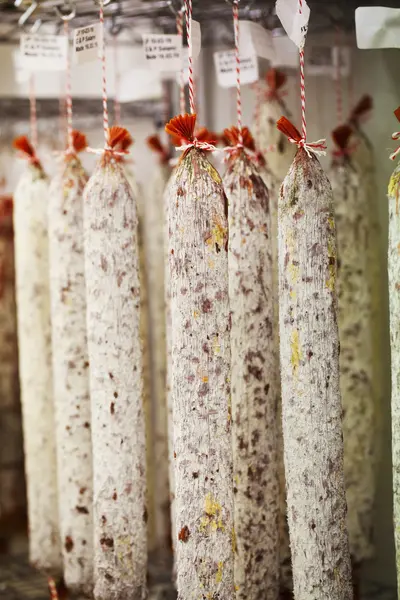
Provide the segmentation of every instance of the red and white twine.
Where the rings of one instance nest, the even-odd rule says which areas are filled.
[[[192,0],[185,0],[186,25],[187,33],[188,54],[189,74],[189,97],[190,113],[193,114],[195,113],[194,82],[193,69],[192,42],[192,30],[191,32],[192,24]]]
[[[48,587],[50,592],[50,596],[51,600],[59,600],[59,598],[56,585],[54,580],[52,577],[48,577]]]
[[[400,144],[397,149],[392,153],[390,155],[390,159],[393,160],[400,154]],[[392,135],[392,139],[395,140],[399,140],[400,138],[400,131],[398,132],[394,132]]]
[[[301,106],[302,133],[300,141],[290,137],[288,139],[290,143],[294,143],[300,148],[304,148],[308,156],[311,156],[311,153],[318,155],[326,155],[326,139],[321,139],[314,142],[307,142],[306,106],[305,79],[305,69],[304,48],[305,38],[299,49],[300,69],[300,84]],[[303,6],[303,0],[299,0],[299,12],[301,15]]]
[[[103,0],[100,0],[99,7],[99,17],[101,28],[101,51],[102,73],[102,91],[103,113],[103,125],[105,141],[106,147],[108,147],[108,136],[109,120],[108,116],[107,95],[106,63],[105,46],[105,38],[104,15],[104,11]]]
[[[180,73],[180,112],[182,115],[186,113],[185,90],[184,64],[182,60],[182,65]],[[181,37],[182,45],[183,47],[183,8],[177,13],[176,20],[176,26],[178,35]]]
[[[114,124],[119,125],[121,121],[121,107],[119,99],[120,78],[118,58],[118,48],[116,36],[115,35],[113,42],[114,73],[115,78],[114,83],[115,87],[114,100]]]
[[[30,112],[30,119],[31,141],[32,145],[36,153],[38,142],[38,136],[37,113],[36,101],[35,86],[34,75],[33,72],[30,76],[29,85]]]
[[[69,52],[69,25],[67,19],[64,22],[64,33],[67,39],[67,46],[66,69],[66,103],[67,125],[67,134],[68,146],[67,153],[74,153],[73,140],[73,134],[72,111],[72,97],[71,74],[71,68]]]
[[[101,53],[102,75],[102,92],[103,114],[103,125],[105,144],[103,149],[96,149],[89,147],[85,148],[87,152],[95,154],[102,154],[105,152],[112,152],[113,155],[118,156],[125,156],[129,153],[126,151],[117,151],[109,146],[108,139],[109,141],[109,123],[107,91],[106,65],[105,42],[104,11],[104,5],[103,0],[100,0],[99,5],[99,17],[101,33]]]
[[[241,76],[240,59],[239,36],[239,8],[238,6],[239,0],[233,0],[233,4],[232,8],[233,14],[234,34],[235,40],[235,50],[236,72],[236,100],[237,120],[238,134],[239,132],[238,141],[238,146],[243,147],[242,122],[242,113],[241,90]]]

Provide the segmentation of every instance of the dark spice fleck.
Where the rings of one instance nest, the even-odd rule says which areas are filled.
[[[180,531],[178,537],[179,541],[181,541],[185,543],[187,542],[190,536],[190,532],[189,528],[185,525]]]
[[[71,552],[74,546],[74,543],[71,537],[70,536],[66,536],[65,541],[65,548],[68,553]]]

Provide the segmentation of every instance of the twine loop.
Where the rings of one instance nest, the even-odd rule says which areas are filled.
[[[198,140],[197,138],[192,138],[194,139],[189,142],[179,147],[175,147],[176,151],[181,151],[185,152],[191,148],[195,148],[211,152],[214,152],[218,150],[216,146],[207,142]]]
[[[390,155],[390,159],[393,160],[400,154],[400,144],[397,149],[392,153]],[[398,132],[394,132],[391,137],[393,138],[391,139],[396,141],[400,139],[400,131]]]
[[[296,139],[291,137],[288,137],[289,142],[298,146],[298,148],[303,148],[306,152],[309,157],[311,157],[311,154],[317,155],[321,155],[325,156],[327,147],[326,144],[326,139],[321,139],[314,142],[307,142],[305,138],[301,137],[300,139]]]

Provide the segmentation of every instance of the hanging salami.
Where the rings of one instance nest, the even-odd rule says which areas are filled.
[[[130,135],[124,128],[113,127],[107,130],[107,144],[98,164],[84,191],[84,241],[87,299],[87,316],[94,469],[94,564],[95,596],[98,600],[111,597],[117,600],[143,598],[146,593],[147,553],[146,542],[147,532],[145,429],[142,398],[142,351],[140,339],[140,291],[137,228],[138,222],[136,202],[121,166],[114,158],[115,147]]]
[[[89,179],[77,154],[87,147],[86,137],[75,130],[72,134],[72,148],[63,157],[58,172],[50,184],[48,213],[50,262],[50,290],[51,294],[54,391],[57,445],[60,529],[63,546],[64,578],[69,589],[75,593],[91,595],[93,586],[92,447],[91,440],[91,417],[89,387],[89,364],[87,346],[86,317],[86,299],[83,238],[83,189]]]
[[[27,483],[30,561],[39,568],[56,572],[61,571],[61,546],[59,532],[57,486],[56,448],[53,395],[50,310],[48,234],[47,226],[48,180],[31,144],[23,135],[14,141],[14,147],[28,159],[28,164],[18,183],[14,195],[14,225],[19,364],[24,437],[25,469]]]
[[[174,429],[175,480],[175,508],[177,536],[177,581],[179,598],[190,598],[198,595],[199,585],[204,595],[227,600],[233,597],[233,509],[230,386],[230,326],[228,293],[227,218],[227,203],[220,176],[207,159],[203,149],[210,148],[210,144],[198,141],[194,136],[196,114],[174,117],[166,127],[167,132],[180,137],[183,145],[183,155],[172,176],[168,189],[170,289],[172,371],[171,375]]]

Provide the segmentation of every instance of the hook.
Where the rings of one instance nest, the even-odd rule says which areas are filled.
[[[97,4],[99,6],[101,3],[103,6],[103,8],[110,4],[113,1],[111,0],[94,0],[95,4]]]
[[[38,7],[38,2],[34,1],[33,1],[29,7],[27,9],[20,17],[18,21],[18,25],[22,27],[23,27],[27,20],[31,17]]]
[[[185,11],[185,6],[182,0],[181,4],[180,2],[180,7],[179,9],[175,8],[174,0],[168,0],[168,7],[174,16],[176,17],[181,13],[183,14]]]
[[[76,4],[70,0],[66,0],[65,3],[64,7],[62,10],[57,6],[53,7],[58,17],[63,21],[69,21],[73,19],[76,15]],[[65,8],[70,12],[64,12],[64,8]]]
[[[118,36],[121,31],[122,31],[123,27],[124,26],[120,23],[118,24],[116,20],[117,15],[114,13],[111,18],[111,24],[109,28],[109,33],[114,37]]]

